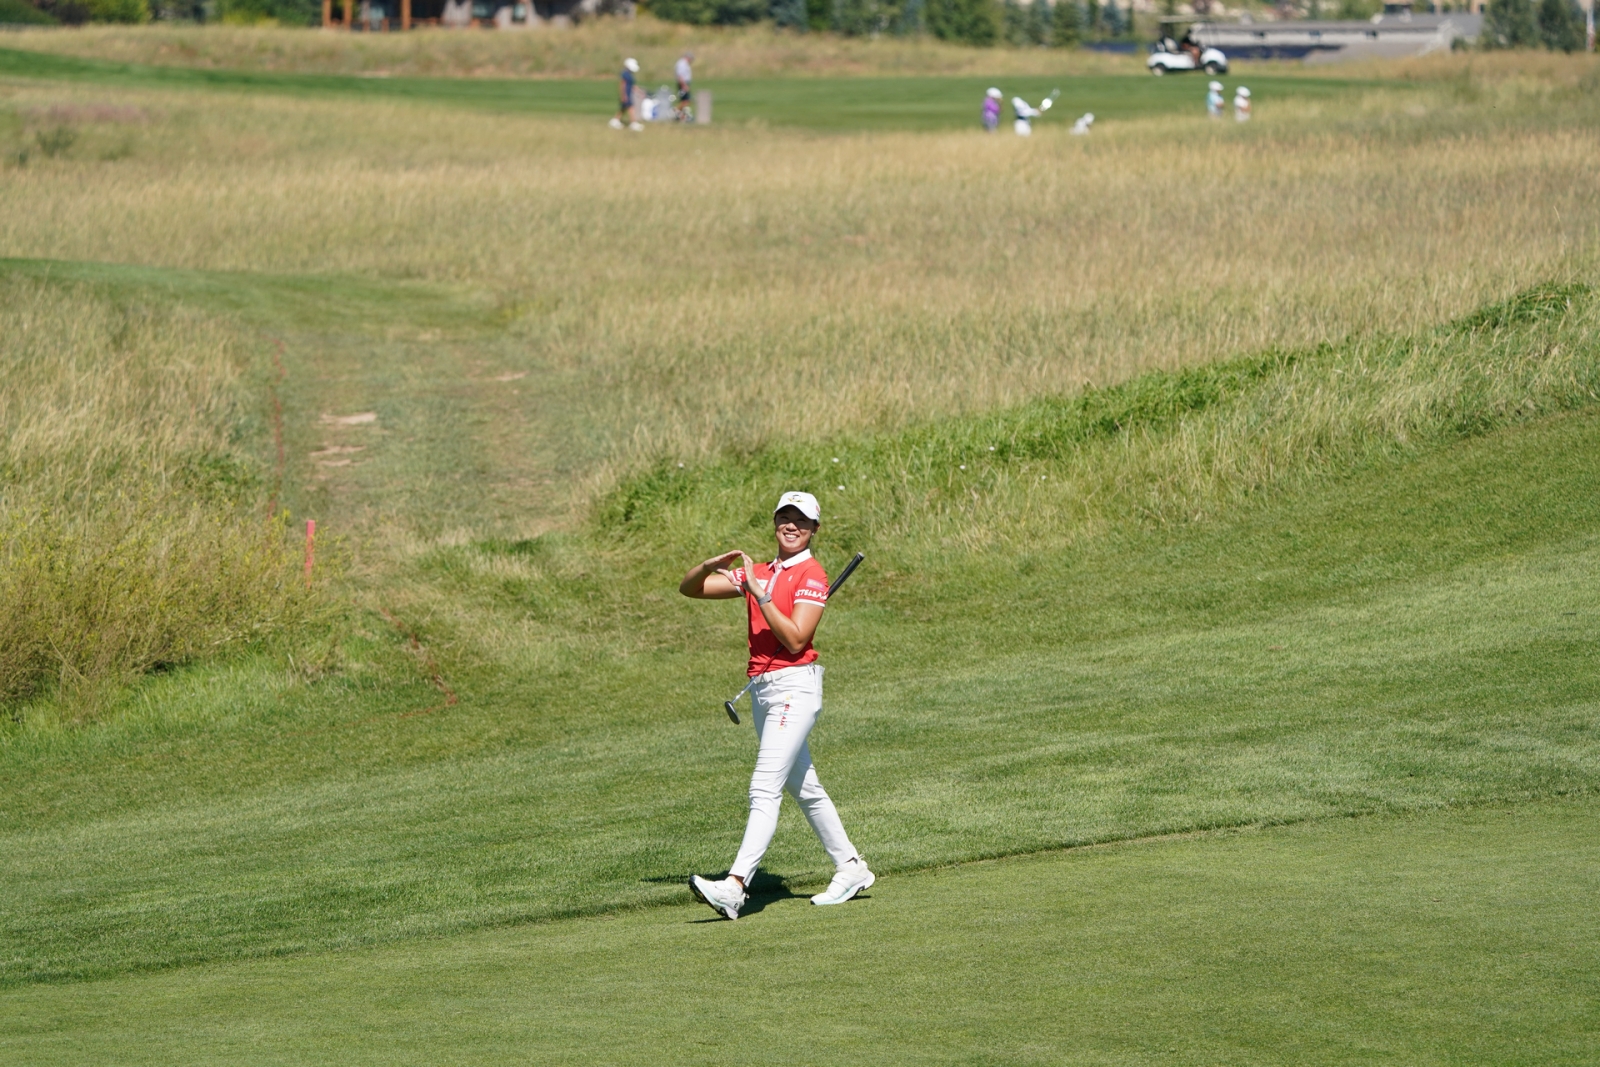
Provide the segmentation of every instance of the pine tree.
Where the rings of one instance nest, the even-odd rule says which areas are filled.
[[[837,33],[847,36],[864,36],[873,32],[877,28],[875,23],[876,7],[872,0],[833,0],[831,16],[831,28]]]
[[[1107,35],[1111,37],[1119,37],[1123,31],[1121,11],[1115,0],[1108,0],[1104,7],[1102,16]]]
[[[1538,23],[1540,36],[1545,47],[1553,51],[1571,53],[1584,49],[1586,33],[1583,24],[1583,13],[1569,0],[1542,0],[1538,13]]]
[[[1026,13],[1018,0],[1003,0],[1002,13],[1003,36],[1007,43],[1013,46],[1019,46],[1026,43]]]
[[[1077,43],[1081,37],[1082,17],[1077,0],[1057,0],[1052,15],[1050,42],[1054,47],[1068,47]]]
[[[1053,9],[1049,0],[1031,0],[1025,27],[1025,35],[1029,43],[1038,46],[1050,45],[1052,37]]]

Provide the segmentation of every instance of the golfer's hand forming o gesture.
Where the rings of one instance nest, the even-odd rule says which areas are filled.
[[[742,550],[735,553],[740,558],[745,578],[741,592],[747,595],[752,595],[759,599],[766,591],[759,580],[754,575],[754,563]],[[720,572],[727,576],[736,587],[740,587],[732,573],[724,570]]]

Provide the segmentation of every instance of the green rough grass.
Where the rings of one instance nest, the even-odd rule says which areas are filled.
[[[897,564],[918,567],[918,552],[940,555],[955,540],[971,549],[1015,551],[1037,543],[1065,544],[1129,521],[1167,525],[1194,521],[1253,499],[1350,470],[1374,459],[1473,435],[1540,413],[1585,407],[1600,401],[1600,303],[1584,283],[1538,285],[1437,329],[1412,335],[1358,337],[1304,351],[1280,351],[1140,377],[1067,397],[1044,397],[1010,409],[935,422],[878,437],[775,444],[691,468],[667,459],[616,488],[594,510],[595,527],[618,541],[673,546],[723,542],[751,535],[749,501],[799,487],[819,495],[841,548],[885,553]]]
[[[1122,846],[939,870],[882,880],[868,897],[824,913],[793,897],[767,897],[737,925],[715,921],[697,904],[363,950],[0,993],[0,1056],[33,1064],[112,1062],[131,1064],[725,1063],[758,1048],[811,1064],[1282,1064],[1588,1064],[1600,1034],[1600,989],[1593,966],[1600,844],[1594,799],[1362,820]]]

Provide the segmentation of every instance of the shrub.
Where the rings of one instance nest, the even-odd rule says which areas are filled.
[[[835,32],[848,36],[864,36],[878,34],[888,31],[897,23],[900,13],[898,6],[891,0],[832,0],[831,27]]]
[[[148,0],[85,0],[91,21],[99,22],[136,24],[148,22],[151,16]]]
[[[194,500],[182,492],[160,491],[136,477],[88,505],[60,506],[11,501],[0,521],[0,628],[0,700],[13,701],[54,685],[74,702],[90,708],[98,695],[149,670],[196,659],[233,643],[266,634],[303,616],[308,603],[282,517],[268,522],[226,506]]]
[[[926,0],[925,21],[929,32],[940,39],[980,46],[992,46],[999,36],[1000,22],[999,13],[993,0]]]
[[[738,25],[758,21],[767,14],[767,4],[762,0],[654,0],[650,7],[651,13],[660,19],[696,25]]]
[[[1382,6],[1380,0],[1340,0],[1337,10],[1337,18],[1347,20],[1366,20],[1379,11]]]
[[[36,7],[49,18],[64,25],[80,25],[89,21],[91,17],[91,11],[85,0],[36,0]]]
[[[776,27],[793,29],[805,32],[809,27],[809,15],[805,0],[773,0],[770,9],[770,15]]]
[[[217,18],[226,24],[249,25],[274,23],[289,26],[305,26],[320,23],[320,8],[314,5],[312,0],[217,0]]]
[[[0,0],[0,25],[13,24],[47,25],[56,23],[58,19],[24,0]]]
[[[1482,46],[1487,49],[1520,48],[1536,47],[1541,43],[1538,26],[1531,0],[1491,0],[1485,13],[1481,37]]]

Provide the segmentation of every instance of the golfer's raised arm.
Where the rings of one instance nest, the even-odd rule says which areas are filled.
[[[698,599],[729,599],[741,596],[743,591],[732,579],[726,571],[727,564],[745,557],[740,550],[734,550],[701,562],[689,570],[680,584],[680,593],[687,597]]]

